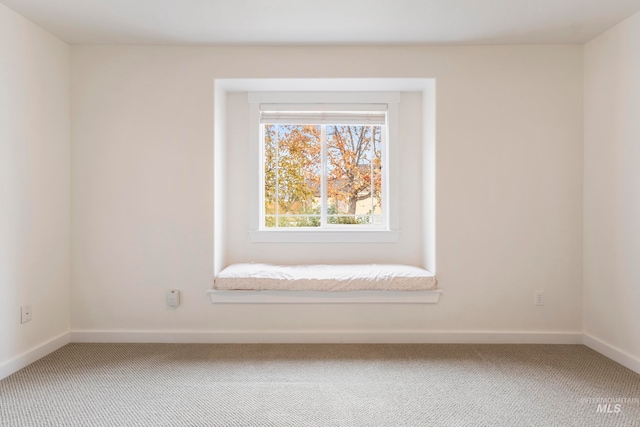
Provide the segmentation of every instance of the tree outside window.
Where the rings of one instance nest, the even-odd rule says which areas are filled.
[[[383,224],[382,170],[384,162],[382,157],[383,125],[337,124],[323,124],[319,125],[268,123],[263,125],[264,193],[264,226],[268,228],[293,227],[378,226]]]

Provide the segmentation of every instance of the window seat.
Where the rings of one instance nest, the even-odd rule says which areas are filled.
[[[438,302],[441,292],[437,287],[437,278],[427,270],[413,266],[390,264],[326,265],[304,265],[288,266],[246,263],[248,264],[234,264],[222,270],[214,280],[214,289],[208,292],[214,303],[339,303],[388,303],[431,303]]]

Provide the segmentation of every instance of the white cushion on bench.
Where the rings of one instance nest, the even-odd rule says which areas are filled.
[[[419,291],[434,290],[438,284],[434,275],[428,271],[414,266],[391,264],[326,265],[303,265],[289,266],[247,263],[231,265],[221,271],[214,281],[214,288],[218,290],[245,290],[332,291],[380,290],[397,291]]]

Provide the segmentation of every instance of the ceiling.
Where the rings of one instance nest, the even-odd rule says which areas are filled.
[[[0,0],[5,5],[67,42],[73,44],[352,44],[514,44],[585,43],[640,10],[640,0],[301,0]]]

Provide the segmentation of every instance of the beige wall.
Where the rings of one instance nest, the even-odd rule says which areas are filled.
[[[635,358],[635,366],[640,365],[640,119],[640,15],[637,14],[585,45],[585,73],[584,92],[585,96],[584,245],[585,333],[590,336]]]
[[[582,332],[582,46],[405,47],[124,47],[77,46],[72,48],[72,213],[73,219],[72,326],[73,330],[186,331],[547,331]],[[214,237],[213,232],[213,156],[214,78],[249,78],[292,77],[436,77],[437,100],[437,144],[436,205],[438,274],[444,295],[439,305],[313,305],[213,306],[205,295],[212,282]],[[183,304],[176,310],[166,309],[165,292],[173,287],[183,290]],[[533,307],[533,294],[538,288],[546,292],[546,306]],[[344,250],[340,247],[309,247],[309,251]],[[247,168],[244,164],[228,164],[227,168]]]
[[[47,342],[69,331],[70,235],[69,66],[69,46],[0,4],[0,367],[28,350]],[[20,324],[20,306],[30,304],[33,308],[33,320],[25,324]]]

